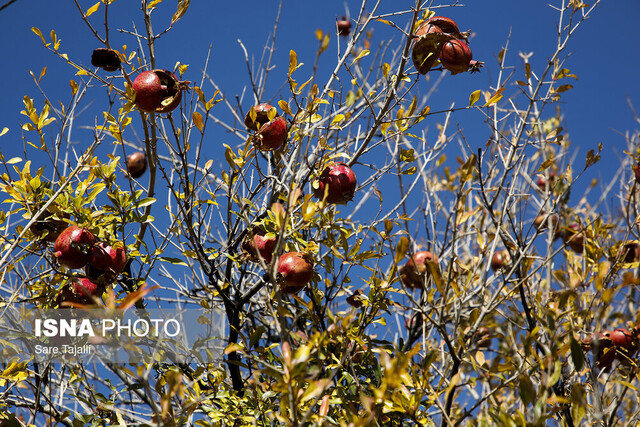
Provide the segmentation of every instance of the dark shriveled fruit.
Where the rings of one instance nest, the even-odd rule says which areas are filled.
[[[320,200],[326,200],[327,203],[336,204],[345,204],[353,199],[357,185],[357,181],[356,176],[349,166],[342,162],[330,163],[325,167],[320,175],[312,184],[313,195]]]
[[[399,272],[401,281],[406,287],[411,289],[424,288],[425,284],[425,278],[428,276],[429,270],[426,263],[432,262],[436,263],[438,259],[436,255],[429,251],[421,251],[414,254],[406,264],[400,268]]]
[[[337,22],[338,34],[341,36],[345,37],[349,35],[351,30],[352,25],[350,20],[346,17],[344,16],[339,20]]]
[[[56,218],[69,218],[69,214],[66,213],[54,214],[48,210],[40,216],[30,227],[30,231],[40,239],[43,239],[47,242],[55,242],[61,233],[63,231],[68,227],[68,223],[61,219]]]
[[[623,262],[628,263],[636,262],[640,260],[640,244],[637,242],[627,242],[621,247],[620,252],[620,257]]]
[[[312,280],[314,273],[313,265],[308,261],[303,253],[297,252],[289,252],[280,256],[278,266],[278,284],[281,292],[291,294],[297,293],[301,290]]]
[[[63,231],[56,240],[53,250],[58,262],[62,265],[72,269],[81,268],[87,264],[89,256],[88,253],[89,248],[95,243],[95,236],[87,230],[77,226],[70,226]]]
[[[262,103],[252,107],[256,116],[254,121],[251,116],[251,110],[245,116],[244,122],[246,127],[250,130],[257,131],[264,125],[270,121],[269,116],[270,111],[274,110],[271,114],[272,118],[278,117],[278,113],[273,106],[267,103]]]
[[[439,28],[442,32],[450,35],[458,39],[463,39],[467,38],[467,34],[464,34],[460,32],[457,25],[455,21],[449,18],[441,16],[433,16],[425,21],[421,28],[430,26],[434,26]],[[415,33],[419,36],[418,32]]]
[[[412,59],[415,69],[421,74],[426,74],[433,66],[438,59],[444,42],[451,40],[451,36],[443,33],[438,27],[432,26],[422,30],[423,27],[417,31],[421,33],[424,32],[414,42],[412,50]]]
[[[563,240],[574,252],[579,253],[584,253],[584,248],[585,238],[583,232],[579,231],[583,228],[579,224],[575,223],[572,223],[564,229],[562,234]]]
[[[117,52],[111,49],[103,48],[98,48],[93,51],[91,58],[91,63],[93,66],[103,68],[105,71],[112,72],[116,71],[120,68],[121,62]]]
[[[146,156],[144,152],[136,152],[126,157],[126,163],[127,171],[130,176],[135,179],[139,178],[143,175],[147,168],[147,161]]]

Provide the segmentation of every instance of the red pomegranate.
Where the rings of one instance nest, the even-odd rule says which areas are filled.
[[[94,244],[89,251],[89,256],[88,263],[94,268],[101,271],[112,271],[116,273],[119,273],[123,271],[127,263],[127,257],[124,246],[120,243],[114,247],[104,242],[99,242]]]
[[[58,237],[55,242],[53,250],[58,262],[62,265],[72,269],[81,268],[87,264],[88,258],[88,250],[95,242],[95,236],[87,230],[77,226],[70,226],[63,231]]]
[[[253,236],[244,242],[242,246],[243,250],[248,254],[250,260],[254,262],[259,262],[261,256],[268,265],[271,262],[277,242],[277,237],[274,235],[267,235],[256,232]]]
[[[337,163],[332,163],[326,166],[319,177],[312,183],[312,189],[315,197],[321,200],[326,199],[326,203],[339,204],[345,204],[353,199],[357,185],[357,180],[353,171],[345,163],[339,162]]]
[[[155,69],[150,71],[145,71],[139,74],[134,81],[133,88],[136,93],[135,103],[140,110],[145,112],[149,112],[165,113],[173,110],[180,104],[185,83],[179,81],[173,73],[167,70],[159,69]]]
[[[443,67],[450,71],[452,75],[468,71],[472,65],[472,52],[468,45],[463,41],[457,39],[453,39],[444,43],[440,52],[440,61]]]
[[[280,148],[287,141],[288,132],[286,120],[282,117],[276,117],[276,118],[262,126],[258,132],[254,140],[256,148],[261,151],[271,151]]]
[[[280,256],[278,265],[279,281],[278,282],[281,292],[291,294],[297,293],[307,285],[312,280],[314,273],[313,265],[308,261],[303,253],[297,252],[289,252]]]
[[[60,305],[65,302],[81,304],[87,305],[93,303],[93,298],[98,297],[104,292],[105,288],[93,282],[87,278],[75,278],[63,288],[55,301]]]

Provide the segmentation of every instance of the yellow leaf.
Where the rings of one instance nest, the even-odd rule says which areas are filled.
[[[187,10],[189,6],[190,2],[190,0],[180,0],[180,1],[178,5],[176,13],[173,16],[171,22],[171,26],[176,22],[183,17]]]
[[[34,33],[40,37],[44,45],[45,44],[46,46],[46,42],[40,30],[36,27],[32,27],[31,29]]]
[[[2,136],[8,132],[9,130],[9,128],[8,127],[4,127],[2,130],[1,132],[0,130],[0,136]]]
[[[297,66],[297,55],[295,51],[294,50],[290,50],[289,61],[289,75],[290,75],[296,70]]]
[[[330,34],[328,33],[326,33],[323,38],[321,47],[320,52],[320,53],[324,52],[327,48],[329,44],[330,38]]]
[[[98,2],[96,3],[88,9],[85,15],[87,17],[88,17],[92,14],[98,10],[100,3],[101,2]]]
[[[345,116],[342,114],[337,114],[332,120],[331,125],[338,123],[344,120]]]
[[[364,57],[370,54],[370,51],[366,49],[365,49],[353,60],[352,65],[354,64]]]
[[[280,107],[285,113],[290,115],[293,116],[293,115],[287,102],[283,100],[278,101],[278,103]]]
[[[153,0],[148,4],[147,9],[151,9],[155,7],[155,6],[163,1],[164,0]]]
[[[475,104],[480,98],[481,94],[481,90],[480,89],[471,93],[469,99],[469,106],[471,106]]]
[[[388,78],[390,69],[390,67],[388,63],[384,63],[383,66],[383,74],[385,78]]]
[[[318,41],[321,41],[323,37],[323,31],[321,29],[317,29],[315,32],[315,35]]]
[[[198,112],[194,112],[193,115],[193,122],[200,132],[203,132],[203,127],[204,127],[202,115]]]
[[[244,348],[240,345],[236,343],[231,343],[225,348],[224,353],[228,355],[229,354],[235,352],[244,350],[242,349]]]
[[[483,106],[483,107],[487,107],[492,105],[495,104],[501,100],[503,96],[502,93],[505,89],[506,88],[501,88],[496,91],[496,92]]]

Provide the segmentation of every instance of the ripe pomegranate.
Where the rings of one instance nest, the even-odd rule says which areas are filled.
[[[585,238],[583,233],[579,232],[582,228],[578,223],[572,223],[567,226],[562,234],[563,240],[574,252],[578,253],[582,253],[584,250],[584,246]]]
[[[117,52],[111,49],[103,48],[98,48],[93,51],[91,58],[91,63],[93,66],[103,68],[105,71],[112,72],[116,71],[120,68],[121,62]]]
[[[282,293],[293,294],[298,292],[302,289],[312,280],[314,273],[313,265],[305,258],[305,254],[298,252],[289,252],[280,256],[278,266],[279,286]]]
[[[267,264],[271,262],[273,256],[273,252],[276,248],[277,238],[275,235],[266,235],[256,231],[247,241],[246,239],[242,246],[243,250],[247,253],[250,260],[254,262],[259,262],[261,256]]]
[[[287,124],[285,119],[279,116],[277,112],[272,112],[276,108],[267,103],[263,103],[256,106],[252,107],[256,114],[255,122],[251,117],[251,112],[247,113],[244,120],[246,126],[249,130],[258,131],[254,139],[254,143],[259,150],[266,151],[274,150],[280,148],[287,138]],[[269,119],[269,114],[271,110],[272,120]]]
[[[62,303],[67,302],[87,305],[93,303],[94,297],[99,297],[105,290],[104,286],[99,285],[86,278],[75,278],[63,288],[56,299],[57,304],[62,306]]]
[[[152,112],[163,113],[169,112],[175,109],[180,103],[182,96],[182,90],[186,87],[186,82],[180,82],[173,73],[167,70],[157,69],[149,71],[145,71],[139,74],[134,81],[133,88],[136,93],[135,102],[138,108],[142,111],[150,113]]]
[[[552,172],[549,172],[547,176],[543,175],[539,175],[536,182],[537,186],[542,190],[545,191],[547,187],[547,182],[550,189],[551,188],[552,188],[555,182],[557,176],[555,172],[551,171]]]
[[[618,328],[610,333],[609,337],[614,345],[617,347],[629,347],[633,345],[635,339],[631,332],[624,328]]]
[[[279,148],[287,141],[288,132],[286,120],[282,117],[276,117],[274,120],[262,126],[258,132],[254,141],[257,149],[263,151],[271,151]]]
[[[104,242],[98,242],[91,247],[89,251],[89,257],[88,262],[91,267],[101,271],[112,271],[116,273],[119,273],[123,271],[127,263],[127,256],[122,242],[114,247]]]
[[[494,253],[490,263],[491,267],[495,272],[506,267],[511,261],[510,255],[508,249],[504,249]]]
[[[401,281],[405,287],[412,289],[424,288],[425,284],[425,278],[429,272],[427,265],[427,262],[438,262],[438,259],[436,255],[429,251],[421,251],[414,254],[411,258],[399,271]]]
[[[356,174],[343,162],[336,163],[332,163],[326,166],[320,175],[312,184],[312,190],[315,197],[321,200],[325,199],[327,203],[338,204],[345,204],[353,199],[357,184]]]
[[[72,269],[80,268],[86,265],[89,257],[88,252],[89,248],[95,243],[95,236],[87,230],[77,226],[70,226],[63,231],[58,237],[55,242],[53,250],[58,262],[62,265]]]
[[[640,182],[640,163],[636,163],[634,167],[634,173],[636,180],[636,181]]]
[[[440,52],[440,61],[443,67],[450,71],[452,75],[468,71],[472,65],[472,51],[466,43],[457,39],[453,39],[444,43]]]
[[[345,37],[349,35],[351,30],[352,25],[350,20],[346,17],[344,16],[339,20],[337,22],[338,34],[341,36]]]
[[[147,166],[147,161],[146,156],[144,152],[136,152],[127,156],[126,162],[127,172],[132,178],[136,179],[142,176],[146,170]]]
[[[620,250],[620,258],[623,262],[628,263],[636,262],[640,260],[640,244],[636,242],[626,242]]]

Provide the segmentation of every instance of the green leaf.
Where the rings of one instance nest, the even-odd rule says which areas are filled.
[[[147,197],[149,198],[144,198],[136,202],[133,206],[135,208],[141,208],[152,204],[156,202],[156,199],[151,197]]]
[[[158,260],[165,262],[167,262],[175,265],[188,266],[183,260],[177,258],[171,257],[158,257]]]
[[[577,372],[581,371],[584,364],[584,354],[580,345],[572,336],[570,342],[571,355],[573,363]]]
[[[534,404],[536,400],[536,391],[529,377],[525,375],[521,375],[519,378],[519,387],[520,395],[525,405]]]

